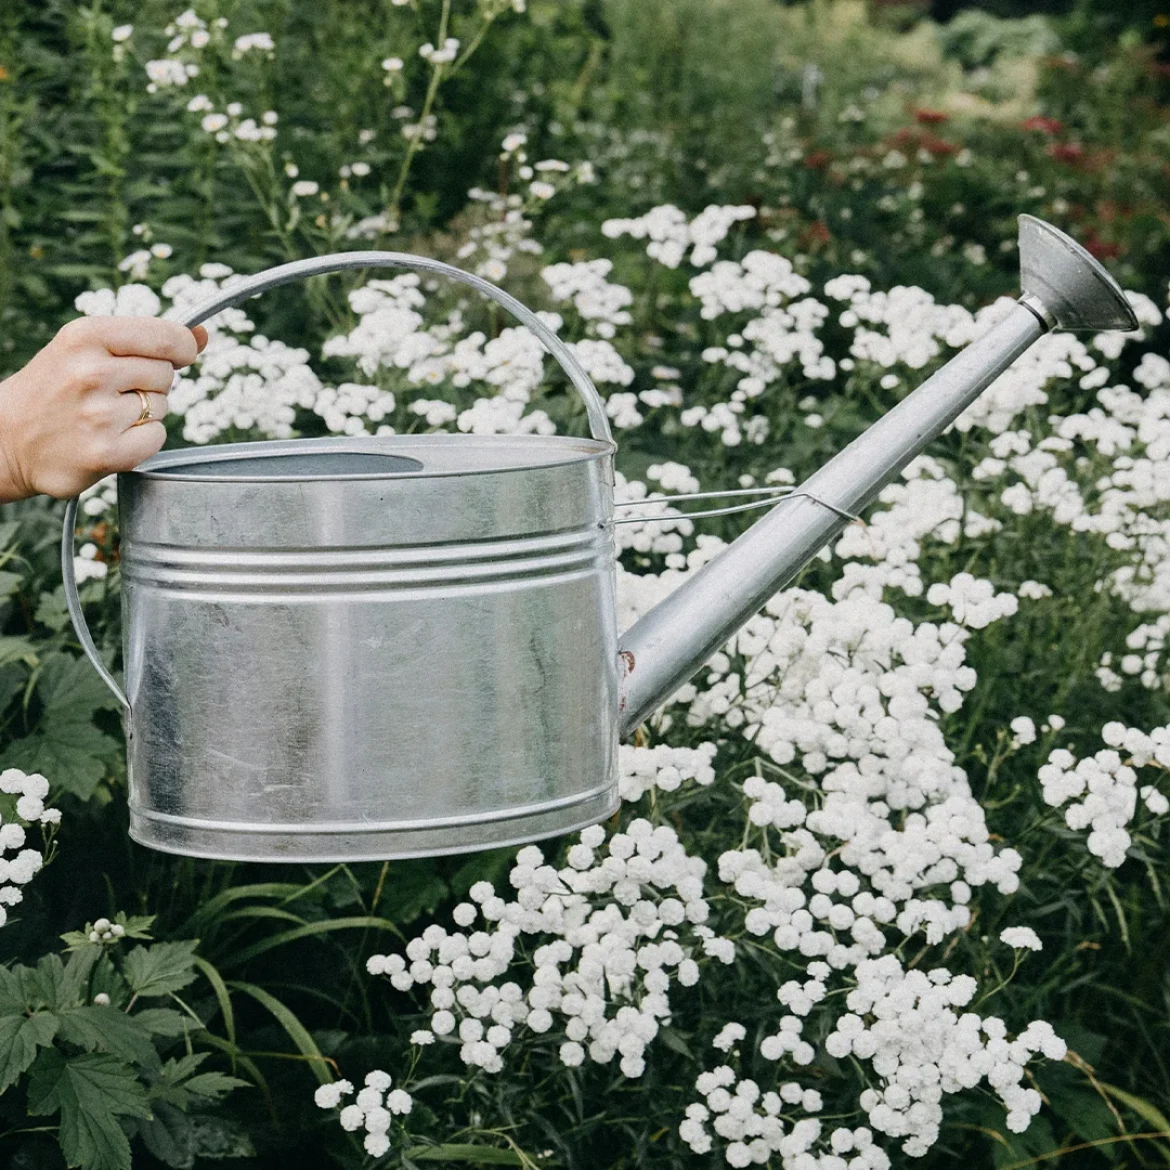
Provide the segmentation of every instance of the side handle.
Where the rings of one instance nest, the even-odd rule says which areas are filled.
[[[78,593],[74,565],[74,537],[79,499],[75,497],[68,501],[64,517],[61,547],[61,567],[67,607],[76,633],[86,655],[102,679],[121,704],[128,722],[131,712],[128,699],[97,651],[86,621]]]

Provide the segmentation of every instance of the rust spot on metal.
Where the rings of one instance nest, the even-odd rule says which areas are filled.
[[[619,651],[619,657],[622,661],[625,669],[625,674],[631,674],[635,668],[635,656],[630,650]]]

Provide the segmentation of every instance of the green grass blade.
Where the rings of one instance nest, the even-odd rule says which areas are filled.
[[[201,956],[195,955],[194,960],[196,968],[201,971],[211,984],[217,999],[224,1022],[225,1030],[228,1041],[232,1044],[236,1045],[236,1037],[234,1013],[229,992],[225,982],[215,966]]]
[[[231,966],[240,965],[257,956],[275,948],[307,938],[327,934],[338,930],[371,928],[389,931],[401,940],[401,933],[395,924],[384,918],[368,916],[353,917],[324,920],[303,925],[294,929],[270,936],[238,951],[230,957]]]
[[[463,1163],[475,1165],[504,1165],[523,1166],[529,1163],[514,1151],[491,1147],[466,1144],[448,1144],[439,1146],[416,1146],[403,1151],[404,1156],[415,1162],[430,1162]]]
[[[198,935],[202,933],[200,927],[215,924],[220,918],[223,911],[234,902],[249,898],[280,900],[284,901],[291,900],[305,888],[294,883],[273,883],[257,883],[229,888],[209,900],[196,911],[187,922],[192,933]]]
[[[274,1016],[284,1029],[292,1042],[309,1063],[314,1075],[321,1084],[332,1083],[334,1065],[331,1059],[324,1057],[310,1033],[295,1014],[281,1001],[260,987],[246,982],[233,981],[229,986],[251,997]]]

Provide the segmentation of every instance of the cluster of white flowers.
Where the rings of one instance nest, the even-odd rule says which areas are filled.
[[[19,904],[23,898],[23,888],[43,868],[44,856],[36,849],[26,847],[27,837],[26,827],[29,823],[53,828],[61,822],[60,810],[46,807],[45,802],[49,793],[49,782],[39,773],[27,774],[18,769],[10,768],[0,772],[0,792],[15,799],[15,817],[5,821],[0,817],[0,927],[7,921],[7,907]]]
[[[1085,846],[1108,867],[1117,868],[1124,861],[1132,839],[1127,827],[1136,815],[1139,799],[1152,816],[1163,817],[1170,811],[1170,800],[1154,783],[1139,787],[1136,769],[1150,766],[1160,771],[1170,768],[1170,727],[1157,728],[1148,733],[1113,721],[1104,725],[1101,734],[1107,748],[1079,760],[1065,748],[1053,750],[1039,772],[1045,802],[1056,808],[1068,804],[1064,817],[1070,830],[1090,829]]]
[[[227,27],[229,21],[221,16],[209,24],[192,9],[187,9],[166,26],[165,33],[171,38],[166,47],[166,56],[147,63],[145,68],[149,81],[146,91],[154,93],[161,89],[185,86],[189,79],[199,75],[200,67],[195,61],[180,59],[185,50],[201,51],[210,44],[213,36]],[[114,29],[113,37],[116,43],[129,39],[134,27],[127,25]]]
[[[762,1092],[757,1082],[749,1078],[738,1079],[733,1068],[725,1064],[700,1074],[695,1086],[705,1099],[687,1106],[686,1118],[679,1126],[680,1135],[696,1155],[709,1153],[714,1143],[707,1126],[729,1143],[725,1149],[725,1162],[734,1168],[767,1163],[777,1154],[781,1165],[799,1170],[889,1170],[889,1158],[874,1142],[870,1129],[838,1127],[830,1131],[828,1152],[814,1150],[824,1130],[820,1120],[806,1115],[793,1121],[794,1109],[807,1115],[822,1112],[823,1103],[820,1092],[791,1081],[780,1083],[775,1090]],[[717,1037],[715,1047],[726,1050],[731,1045]],[[738,1029],[738,1037],[742,1039],[742,1025],[728,1025],[729,1029]]]
[[[692,221],[688,221],[685,213],[673,205],[664,205],[653,209],[641,217],[626,219],[612,219],[602,222],[602,234],[611,240],[626,236],[649,241],[646,248],[647,255],[669,268],[677,268],[686,258],[694,267],[704,267],[717,258],[716,245],[723,241],[735,223],[754,218],[757,210],[750,206],[709,206]]]
[[[1010,592],[996,593],[992,581],[974,577],[971,573],[962,572],[953,576],[949,583],[938,582],[930,586],[926,594],[927,603],[936,606],[948,606],[958,624],[974,629],[981,629],[1002,618],[1014,615],[1018,610],[1019,600],[1017,595]]]
[[[637,801],[648,791],[675,792],[687,780],[704,788],[715,781],[713,762],[717,749],[714,743],[705,743],[696,748],[673,747],[663,744],[645,748],[622,744],[619,749],[620,761],[620,790],[623,801]]]
[[[366,1153],[375,1158],[383,1158],[391,1149],[389,1130],[395,1118],[407,1116],[413,1108],[413,1097],[402,1088],[394,1089],[391,1075],[381,1070],[374,1070],[366,1076],[363,1088],[357,1092],[353,1103],[340,1107],[342,1101],[354,1093],[354,1086],[346,1079],[319,1086],[313,1099],[318,1107],[329,1110],[340,1108],[339,1123],[346,1132],[365,1131],[364,1146]]]
[[[1007,1108],[1007,1127],[1014,1132],[1024,1131],[1043,1103],[1039,1091],[1022,1087],[1026,1064],[1035,1053],[1057,1061],[1066,1055],[1066,1045],[1046,1022],[1034,1021],[1012,1041],[1002,1020],[954,1010],[968,1005],[978,988],[974,978],[954,974],[944,968],[906,970],[895,955],[885,955],[858,965],[855,986],[846,996],[847,1012],[841,1015],[825,1041],[826,1050],[838,1059],[851,1055],[868,1062],[884,1081],[880,1088],[863,1090],[858,1100],[875,1130],[904,1140],[901,1148],[911,1156],[923,1156],[937,1139],[942,1117],[942,1095],[972,1088],[985,1080]]]
[[[453,913],[458,932],[434,924],[406,945],[406,955],[372,955],[367,965],[371,975],[386,975],[398,990],[430,985],[430,1032],[415,1036],[417,1044],[457,1032],[463,1062],[494,1073],[503,1069],[503,1052],[520,1026],[537,1035],[563,1029],[559,1059],[570,1068],[588,1059],[605,1065],[619,1055],[622,1075],[638,1078],[644,1069],[644,1051],[671,1015],[669,993],[672,982],[691,987],[700,978],[696,952],[732,962],[735,948],[705,925],[710,912],[703,894],[704,861],[688,856],[673,829],[638,818],[606,842],[601,826],[584,829],[560,870],[548,865],[536,845],[520,849],[509,880],[517,895],[506,901],[489,882],[478,882]],[[515,968],[520,941],[533,935],[544,939],[532,953],[531,985],[526,989],[506,976]],[[465,934],[480,919],[482,926]]]
[[[606,259],[582,262],[554,264],[543,269],[541,275],[556,301],[570,301],[586,325],[603,338],[613,338],[619,326],[629,324],[632,319],[628,309],[634,298],[629,289],[622,285],[610,283],[606,279],[612,269],[612,262]]]

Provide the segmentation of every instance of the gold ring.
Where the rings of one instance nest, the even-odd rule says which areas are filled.
[[[149,395],[141,389],[136,389],[134,392],[138,395],[142,405],[142,409],[139,418],[131,426],[139,426],[147,422],[154,420]]]

